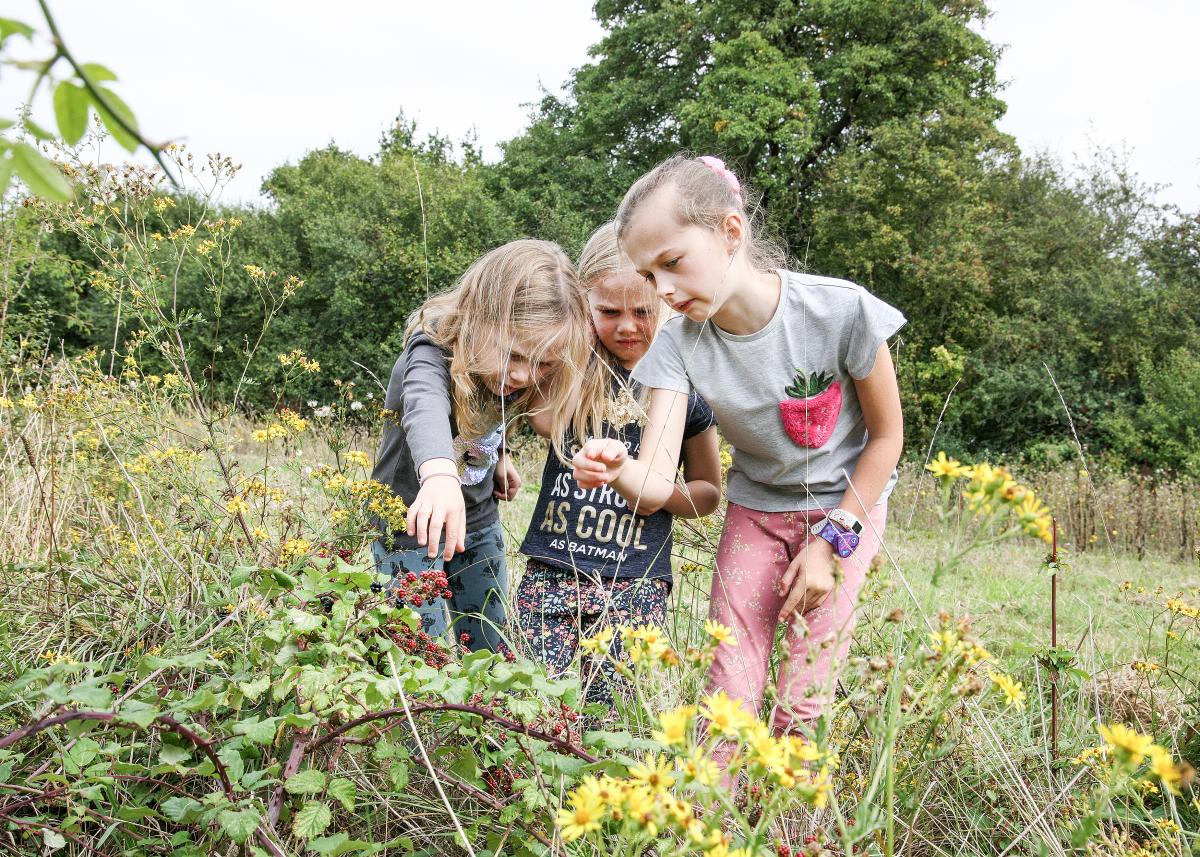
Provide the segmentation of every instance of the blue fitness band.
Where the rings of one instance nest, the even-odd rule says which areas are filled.
[[[854,532],[842,531],[826,518],[811,527],[812,533],[830,543],[839,557],[843,559],[850,557],[860,542],[860,537]]]

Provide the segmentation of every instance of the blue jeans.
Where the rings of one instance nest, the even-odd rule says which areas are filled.
[[[443,637],[453,628],[452,646],[462,632],[468,635],[467,646],[473,651],[484,649],[498,651],[502,642],[506,619],[506,602],[509,585],[501,523],[497,522],[467,535],[463,552],[444,563],[441,551],[434,560],[429,558],[427,547],[389,551],[379,539],[372,544],[372,553],[380,572],[395,577],[410,572],[419,573],[432,569],[446,571],[451,595],[450,599],[438,598],[414,608],[421,616],[423,629],[433,638]]]

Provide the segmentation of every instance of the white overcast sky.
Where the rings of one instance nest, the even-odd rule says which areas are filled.
[[[457,141],[474,128],[489,160],[498,157],[497,143],[521,132],[542,85],[557,91],[601,34],[587,0],[452,0],[440,3],[290,0],[208,0],[204,4],[129,0],[50,0],[64,38],[80,60],[103,62],[120,75],[119,94],[133,107],[148,138],[185,140],[198,154],[219,150],[245,165],[225,199],[256,200],[261,179],[271,168],[331,142],[365,156],[374,152],[381,134],[400,110],[419,121],[419,133],[437,130]],[[1008,112],[1001,125],[1026,151],[1047,150],[1074,164],[1098,146],[1128,149],[1131,164],[1145,181],[1171,185],[1159,197],[1190,210],[1200,209],[1200,111],[1194,110],[1200,81],[1195,41],[1200,29],[1200,2],[1184,0],[991,0],[993,15],[983,30],[991,40],[1008,45],[1000,66]],[[11,115],[26,94],[29,78],[6,70],[0,81],[0,116]],[[45,29],[35,0],[4,0],[1,13]],[[52,124],[48,104],[40,104],[34,116]],[[105,159],[118,156],[112,143]]]

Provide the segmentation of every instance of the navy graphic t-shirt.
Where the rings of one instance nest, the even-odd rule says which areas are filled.
[[[608,485],[586,490],[578,486],[569,467],[564,467],[551,450],[545,463],[540,494],[520,551],[530,557],[559,568],[578,570],[587,579],[671,579],[672,515],[662,509],[648,516],[634,514],[625,499]],[[698,435],[715,424],[715,416],[703,400],[693,392],[689,397],[683,439]],[[605,436],[624,441],[631,457],[639,455],[642,426],[637,422],[630,422],[619,428],[605,422]],[[639,387],[622,371],[623,378],[614,384],[614,394],[627,390],[619,399],[638,395]]]

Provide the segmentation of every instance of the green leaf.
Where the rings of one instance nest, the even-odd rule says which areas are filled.
[[[240,844],[246,841],[260,825],[260,819],[258,813],[251,809],[239,811],[225,810],[219,814],[218,819],[222,830],[235,842]]]
[[[292,828],[293,832],[298,838],[309,839],[319,835],[328,827],[332,820],[332,815],[328,806],[319,802],[312,801],[307,803],[297,813],[293,819]]]
[[[285,788],[289,794],[306,794],[319,793],[325,788],[326,780],[324,773],[314,768],[307,768],[286,779]]]
[[[239,587],[258,571],[258,567],[250,565],[236,566],[231,573],[230,578],[230,587]]]
[[[251,682],[246,682],[238,683],[238,688],[247,699],[254,701],[266,691],[270,686],[271,681],[269,676],[263,676]]]
[[[159,760],[161,764],[174,765],[178,765],[190,758],[190,751],[186,748],[181,746],[170,744],[163,744],[159,753]]]
[[[41,141],[50,141],[55,139],[53,134],[27,116],[23,121],[25,128],[37,139]]]
[[[194,816],[202,809],[202,804],[192,798],[185,796],[174,796],[163,801],[159,807],[161,813],[174,822],[183,823],[193,820]]]
[[[67,202],[71,197],[71,188],[57,167],[31,146],[21,141],[12,146],[12,161],[17,174],[33,194],[58,202]]]
[[[18,34],[24,36],[28,41],[34,32],[32,27],[22,22],[12,19],[0,17],[0,44],[13,34]]]
[[[136,137],[120,125],[112,113],[100,103],[98,99],[93,98],[92,101],[106,128],[117,142],[128,151],[132,152],[137,149],[139,143]],[[111,106],[116,115],[123,119],[130,128],[137,130],[137,122],[130,108],[114,93],[110,89],[98,88],[100,93]]]
[[[353,812],[355,808],[357,787],[352,781],[342,778],[337,778],[330,781],[328,788],[329,796],[337,800],[347,812]]]
[[[321,855],[333,855],[342,853],[338,849],[347,842],[349,838],[347,834],[342,831],[331,836],[314,839],[308,844],[308,850]]]
[[[90,98],[86,90],[67,81],[62,81],[55,89],[53,100],[58,128],[64,140],[70,145],[75,145],[83,136],[87,127]]]
[[[269,718],[262,720],[254,717],[239,722],[234,725],[233,732],[244,735],[251,741],[259,744],[269,744],[274,741],[277,730],[277,718]]]
[[[44,828],[43,833],[44,842],[46,849],[52,851],[60,849],[66,845],[66,839],[58,832],[49,828]]]
[[[109,68],[97,63],[83,63],[80,67],[83,71],[93,83],[107,81],[116,81],[118,78]]]
[[[314,630],[322,625],[324,618],[300,609],[294,608],[288,611],[288,616],[295,630],[299,633],[305,633]]]
[[[143,728],[148,727],[158,715],[157,707],[138,700],[130,700],[121,706],[118,712],[118,718],[122,721],[131,723]]]
[[[340,832],[329,836],[311,840],[308,845],[308,850],[324,857],[337,857],[352,852],[363,852],[374,853],[384,847],[367,841],[349,839],[347,834]],[[401,851],[410,852],[412,848],[402,848]]]
[[[84,684],[73,687],[69,692],[68,700],[79,703],[84,708],[103,709],[109,707],[112,702],[112,695],[108,688],[94,684]]]

